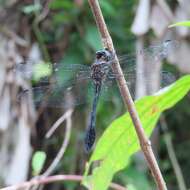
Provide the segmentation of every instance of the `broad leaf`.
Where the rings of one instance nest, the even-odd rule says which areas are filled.
[[[103,12],[105,15],[114,16],[118,13],[117,12],[114,8],[111,3],[106,0],[102,1],[104,0],[100,1],[100,5],[103,11]]]
[[[90,187],[94,190],[106,190],[110,183],[115,173],[124,168],[128,165],[131,156],[140,149],[139,143],[136,134],[135,130],[128,112],[114,121],[110,125],[99,140],[91,158],[87,168],[85,172],[85,176],[83,184]],[[186,95],[190,88],[190,75],[187,75],[169,86],[162,89],[157,93],[151,96],[147,96],[140,99],[135,102],[135,105],[137,110],[143,127],[147,136],[150,136],[162,112],[172,107],[178,102]],[[97,159],[101,161],[99,166],[94,169],[91,176],[87,176],[89,168],[93,161],[97,161]]]
[[[41,78],[50,76],[52,73],[52,69],[50,64],[43,62],[40,63],[35,65],[34,66],[33,77],[34,81],[39,81]]]
[[[38,175],[41,171],[45,162],[46,158],[46,156],[45,152],[39,151],[35,152],[35,153],[32,159],[32,165],[33,175]]]
[[[53,1],[49,4],[49,7],[52,9],[62,9],[63,10],[68,9],[72,9],[74,7],[74,3],[73,2],[68,0],[63,1],[57,0],[55,0]]]
[[[96,27],[92,26],[88,26],[85,37],[85,40],[90,47],[96,51],[97,51],[97,50],[102,48],[101,43],[100,37],[98,31]]]
[[[23,7],[22,10],[25,14],[29,14],[34,13],[41,10],[42,8],[42,6],[40,4],[36,3],[34,4],[28,5]]]
[[[168,26],[170,27],[168,28],[179,26],[183,26],[190,27],[190,21],[181,21],[183,22],[178,22]]]

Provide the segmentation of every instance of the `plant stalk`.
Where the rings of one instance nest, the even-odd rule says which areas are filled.
[[[117,78],[117,82],[120,90],[121,95],[125,104],[126,105],[136,130],[141,148],[144,154],[151,172],[159,190],[167,190],[167,188],[164,180],[158,165],[152,149],[151,144],[149,140],[146,136],[139,117],[137,112],[133,101],[131,96],[125,79],[116,54],[115,55],[115,61],[112,67],[113,71],[117,74],[115,75],[122,76]],[[100,33],[102,41],[104,48],[108,48],[108,50],[115,53],[115,51],[111,37],[109,33],[105,22],[100,8],[98,0],[88,0],[90,6],[96,22],[96,24]]]

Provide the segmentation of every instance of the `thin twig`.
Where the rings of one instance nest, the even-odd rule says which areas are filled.
[[[157,185],[159,190],[166,190],[167,188],[154,155],[152,150],[150,141],[149,140],[146,136],[143,128],[141,123],[133,101],[129,92],[129,90],[122,71],[116,54],[115,55],[115,62],[112,67],[113,71],[117,74],[115,75],[122,76],[117,78],[117,82],[124,102],[128,109],[130,115],[132,119],[140,144],[142,150],[148,163],[150,169]],[[95,19],[97,26],[101,35],[102,42],[104,47],[109,49],[111,52],[115,52],[111,37],[109,33],[102,14],[99,4],[98,0],[88,0]]]
[[[46,134],[46,136],[45,134],[46,138],[50,138],[54,132],[63,122],[69,118],[70,118],[71,115],[73,111],[72,109],[69,110],[65,112],[67,113],[65,113],[57,120]]]
[[[164,116],[161,116],[160,122],[162,130],[163,130],[164,134],[164,139],[168,153],[172,165],[175,173],[179,188],[179,190],[187,190],[182,172],[177,159],[175,153],[174,148],[172,142],[171,136],[168,132],[168,129],[166,121]]]
[[[19,185],[8,186],[10,187],[1,188],[0,190],[17,190],[23,188],[21,189],[25,188],[28,188],[32,186],[43,184],[46,184],[59,181],[80,181],[78,182],[82,181],[83,177],[84,176],[76,175],[53,175],[55,176],[44,177],[36,179],[33,179],[33,180],[18,184]],[[111,182],[110,187],[116,190],[126,190],[128,189],[120,185],[113,183],[112,184]]]
[[[43,55],[45,59],[45,61],[49,63],[51,60],[47,49],[44,41],[44,36],[43,36],[39,25],[42,18],[40,18],[38,17],[42,15],[39,13],[41,12],[38,11],[34,12],[35,17],[32,24],[32,27],[38,41],[41,49],[43,53]],[[34,4],[38,4],[41,2],[39,1],[38,3],[38,0],[35,0],[34,3]],[[46,8],[48,5],[47,3]],[[49,2],[50,1],[46,2],[49,3]],[[47,13],[49,11],[48,9]],[[45,14],[44,16],[46,16]]]
[[[45,19],[47,16],[50,10],[49,8],[49,4],[54,0],[46,0],[45,5],[43,5],[43,9],[36,19],[36,20],[38,23]]]
[[[29,45],[29,43],[24,39],[19,36],[11,30],[9,29],[5,26],[1,25],[0,28],[0,32],[1,32],[9,38],[10,38],[17,44],[23,47],[28,47]]]
[[[60,149],[56,156],[50,165],[46,170],[44,173],[39,176],[36,176],[35,179],[37,179],[49,176],[54,170],[62,158],[68,145],[71,133],[71,125],[72,127],[71,115],[73,111],[73,109],[69,109],[65,114],[60,117],[50,129],[46,135],[47,138],[49,138],[60,125],[66,120],[66,131],[64,140]],[[34,185],[32,188],[32,190],[37,190],[35,189],[39,188],[39,183],[38,185]]]
[[[62,158],[69,143],[69,141],[71,134],[71,125],[72,127],[71,115],[73,111],[72,109],[69,109],[65,114],[60,117],[50,129],[46,135],[46,138],[49,138],[62,123],[66,120],[66,131],[64,140],[60,149],[53,161],[43,174],[41,174],[40,176],[34,177],[37,178],[41,178],[49,176],[54,170],[55,169]],[[33,190],[37,189],[39,185],[35,185],[32,189]]]
[[[65,120],[66,120],[66,131],[64,140],[62,145],[58,153],[53,161],[46,171],[41,175],[44,176],[49,176],[53,171],[57,165],[60,161],[63,156],[66,149],[68,145],[71,133],[71,128],[72,124],[71,119],[71,115],[73,111],[72,109],[68,110],[54,125],[54,129],[55,129],[55,125],[57,129],[58,125],[56,126],[55,124],[59,122],[59,125]],[[61,120],[62,119],[62,122],[60,122]],[[63,117],[64,119],[63,121]]]

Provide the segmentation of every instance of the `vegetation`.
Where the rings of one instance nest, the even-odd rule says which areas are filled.
[[[36,107],[37,118],[31,133],[31,143],[33,151],[29,165],[28,174],[28,179],[41,175],[45,177],[56,174],[65,174],[65,181],[49,184],[44,187],[46,189],[80,189],[93,187],[94,190],[100,190],[108,189],[110,185],[116,189],[123,189],[119,186],[117,187],[110,183],[114,182],[130,190],[145,189],[154,189],[156,188],[150,173],[148,173],[146,163],[141,161],[135,153],[140,150],[139,142],[130,117],[123,104],[120,96],[115,96],[108,102],[99,102],[97,113],[97,140],[95,148],[91,154],[86,154],[83,147],[83,142],[89,113],[91,109],[91,105],[81,105],[70,110],[48,107]],[[42,84],[41,77],[52,75],[52,69],[50,66],[55,62],[60,62],[60,64],[78,64],[91,65],[96,51],[102,48],[101,40],[91,11],[87,1],[79,0],[27,1],[18,1],[13,4],[7,4],[3,1],[1,2],[0,19],[4,9],[5,15],[9,17],[7,22],[2,22],[3,15],[1,21],[2,25],[0,28],[1,35],[6,36],[12,32],[20,37],[27,42],[27,46],[20,45],[16,41],[17,48],[23,57],[28,56],[34,44],[39,45],[38,53],[44,58],[42,63],[34,67],[31,81],[33,86],[38,86]],[[150,137],[157,125],[163,126],[163,122],[159,119],[162,115],[168,128],[166,132],[162,127],[157,127],[161,134],[156,136],[159,140],[155,145],[154,149],[156,153],[158,162],[164,178],[169,189],[175,190],[180,186],[180,190],[183,190],[177,181],[175,172],[168,156],[168,150],[165,146],[164,135],[169,134],[173,141],[175,149],[175,153],[182,171],[182,182],[184,179],[186,187],[190,187],[189,178],[189,154],[188,150],[190,145],[188,128],[189,126],[190,106],[188,106],[190,102],[188,94],[190,87],[190,75],[180,77],[172,84],[153,95],[143,97],[135,101],[135,105],[147,136]],[[112,1],[100,0],[100,5],[116,49],[120,54],[125,53],[130,53],[135,51],[135,38],[131,31],[131,26],[133,22],[136,11],[137,1],[111,0]],[[176,77],[181,74],[177,68],[165,63],[164,68],[168,68]],[[152,30],[143,37],[147,43],[156,37]],[[189,21],[169,25],[171,28],[178,26],[189,26]],[[0,186],[2,187],[7,185],[4,177],[0,175]],[[63,79],[62,83],[64,83],[65,76],[63,72],[57,72],[59,78]],[[12,18],[15,18],[16,30],[12,25]],[[174,7],[175,2],[170,2],[171,7]],[[50,131],[58,126],[60,127],[55,131]],[[62,157],[60,162],[59,157],[58,151]],[[72,77],[73,73],[69,74],[68,78]],[[76,183],[76,181],[82,181],[82,184]],[[0,134],[5,134],[1,130]],[[14,12],[10,12],[13,8]],[[8,174],[5,178],[9,178]]]

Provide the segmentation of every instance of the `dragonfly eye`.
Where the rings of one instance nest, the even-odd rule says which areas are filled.
[[[109,61],[111,57],[111,52],[110,54],[109,50],[105,49],[103,50],[97,51],[96,54],[96,59],[100,60],[101,59],[105,61]]]
[[[106,53],[105,50],[99,50],[101,51],[97,51],[96,54],[96,58],[98,59],[105,58],[106,57]]]

